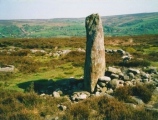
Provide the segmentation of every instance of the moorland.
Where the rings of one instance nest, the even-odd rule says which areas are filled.
[[[3,34],[1,30],[1,37],[5,37],[0,39],[0,68],[7,68],[13,65],[13,70],[0,71],[0,120],[46,120],[50,119],[77,120],[128,120],[134,120],[132,119],[140,120],[144,119],[153,120],[157,120],[157,111],[146,111],[145,106],[153,105],[157,106],[158,96],[152,94],[156,86],[149,84],[141,86],[119,88],[115,90],[113,94],[114,98],[109,98],[102,96],[95,97],[93,96],[85,100],[74,103],[69,99],[69,95],[62,95],[58,98],[52,97],[52,93],[48,91],[43,91],[44,87],[50,84],[59,83],[70,79],[83,80],[83,71],[84,67],[86,43],[84,23],[84,19],[55,19],[51,20],[43,20],[40,25],[44,25],[46,27],[42,28],[38,25],[41,21],[37,22],[37,20],[20,21],[0,21],[0,30],[10,25],[10,31],[3,29]],[[108,17],[112,20],[112,24],[107,18],[102,22],[108,24],[108,28],[104,23],[105,34],[107,34],[104,39],[106,49],[121,49],[132,54],[132,59],[126,64],[122,64],[122,59],[120,54],[110,54],[106,53],[106,66],[111,66],[139,68],[147,68],[151,66],[158,68],[158,34],[156,34],[158,29],[156,19],[157,13],[150,14],[128,15]],[[144,98],[148,98],[143,105],[136,104],[136,108],[125,105],[125,103],[130,97],[134,90],[141,94],[142,99]],[[149,27],[143,28],[138,32],[133,26],[144,26],[150,23],[150,26],[155,26],[152,30]],[[66,106],[66,111],[57,107],[61,104]],[[68,24],[69,22],[69,28],[74,27],[74,29],[66,29]],[[136,101],[129,101],[134,105]],[[155,75],[155,79],[158,79],[158,75]],[[55,21],[55,24],[52,24],[51,21]],[[42,30],[48,28],[50,31],[44,30]],[[37,83],[42,86],[36,86]],[[144,21],[140,20],[141,17]],[[13,28],[17,25],[16,29]],[[121,31],[115,31],[116,29]],[[48,24],[47,28],[45,25]],[[66,23],[62,21],[66,21]],[[66,33],[62,31],[66,31]]]
[[[80,80],[83,76],[83,72],[85,56],[85,48],[86,38],[82,37],[72,37],[68,38],[35,38],[29,39],[25,38],[21,39],[15,38],[6,39],[6,38],[0,40],[1,51],[0,54],[0,63],[1,67],[9,65],[13,65],[16,69],[12,72],[1,72],[0,75],[0,92],[1,96],[0,113],[0,117],[2,120],[9,119],[13,119],[17,120],[24,119],[42,119],[57,116],[64,119],[83,119],[81,118],[90,119],[94,119],[99,116],[100,116],[99,120],[108,117],[112,119],[120,119],[120,117],[129,117],[129,116],[133,119],[140,119],[148,117],[150,119],[156,119],[155,113],[146,112],[143,107],[136,110],[131,108],[122,108],[123,101],[121,100],[114,99],[111,101],[103,97],[91,98],[77,104],[71,104],[67,97],[55,98],[51,97],[50,94],[43,98],[38,94],[40,93],[35,92],[33,83],[37,81],[42,83],[43,85],[48,83],[48,81],[59,81],[65,79],[65,80],[73,77]],[[158,35],[142,35],[140,36],[109,37],[105,37],[105,43],[106,49],[122,49],[128,51],[133,57],[128,67],[146,67],[151,66],[158,67],[158,48],[157,43]],[[121,62],[121,56],[118,54],[106,54],[106,62],[107,66],[119,66]],[[67,111],[62,111],[58,109],[57,105],[61,103],[68,106],[69,106]],[[69,53],[56,56],[57,51],[64,51],[69,49]],[[152,96],[149,102],[157,101],[158,97]],[[114,107],[114,110],[109,114],[111,108],[108,107]],[[95,114],[93,114],[94,111],[99,111]],[[101,104],[106,106],[100,106]],[[124,114],[122,116],[122,111]]]
[[[57,18],[53,19],[49,19],[29,20],[0,20],[0,38],[6,37],[19,38],[31,38],[60,37],[67,37],[76,36],[80,37],[82,36],[86,36],[85,25],[85,18]],[[132,14],[126,15],[106,16],[102,17],[104,32],[105,36],[129,36],[133,35],[152,34],[157,34],[158,32],[158,22],[157,24],[158,18],[158,13],[156,12],[154,13],[148,13]]]

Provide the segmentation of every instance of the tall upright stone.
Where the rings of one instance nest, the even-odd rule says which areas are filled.
[[[87,38],[86,47],[86,57],[85,61],[84,76],[84,85],[85,89],[89,91],[90,92],[94,92],[99,76],[100,77],[104,76],[105,70],[105,54],[104,39],[104,35],[103,31],[102,22],[100,16],[97,14],[93,14],[87,17],[86,18],[85,24],[86,28],[86,34]]]

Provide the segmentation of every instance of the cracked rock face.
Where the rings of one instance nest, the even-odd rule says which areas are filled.
[[[96,86],[98,79],[99,78],[103,76],[104,76],[105,68],[105,54],[104,39],[104,35],[103,31],[102,22],[100,16],[97,14],[93,14],[87,17],[86,18],[85,24],[86,30],[87,39],[86,46],[86,57],[85,61],[84,76],[84,85],[85,89],[89,91],[90,92],[94,92],[94,90]]]

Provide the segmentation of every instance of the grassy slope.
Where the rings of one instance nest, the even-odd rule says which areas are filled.
[[[61,19],[39,20],[9,20],[11,21],[0,20],[0,38],[3,37],[21,37],[19,38],[28,37],[34,37],[32,38],[39,37],[37,38],[46,37],[58,37],[79,36],[85,36],[85,18],[78,18],[80,19],[72,18],[67,18]],[[110,16],[102,17],[103,24],[104,30],[106,36],[118,36],[133,35],[150,34],[154,34],[158,33],[158,13],[144,13],[140,14],[122,15],[113,16]]]

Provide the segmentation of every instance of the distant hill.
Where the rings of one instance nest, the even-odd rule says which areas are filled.
[[[21,38],[35,38],[44,37],[42,38],[49,37],[59,37],[80,36],[84,36],[86,35],[85,24],[85,18],[58,18],[56,19],[50,19],[30,20],[0,20],[0,38],[8,37]],[[130,14],[126,15],[106,16],[102,17],[104,32],[106,36],[121,36],[132,35],[153,34],[158,34],[158,12],[154,12],[156,13],[150,13]]]

